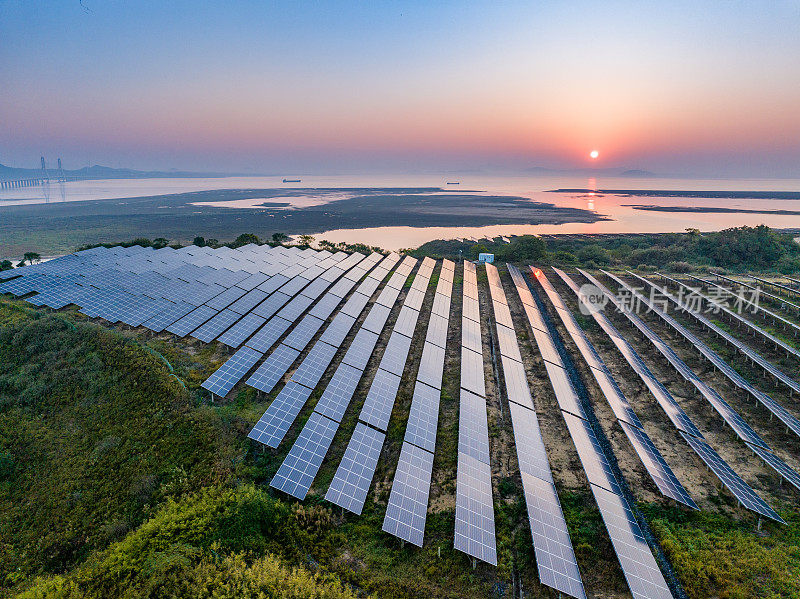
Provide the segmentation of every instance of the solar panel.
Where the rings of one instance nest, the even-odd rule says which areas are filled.
[[[238,347],[260,327],[266,321],[262,317],[252,314],[246,314],[240,321],[235,324],[218,338],[221,343],[234,348]]]
[[[227,289],[215,297],[205,302],[207,305],[217,310],[222,310],[244,295],[246,291],[238,287],[232,287]]]
[[[515,330],[499,324],[496,328],[501,355],[508,357],[521,363],[522,362]]]
[[[414,332],[418,318],[419,312],[409,307],[407,301],[408,297],[407,295],[406,301],[401,309],[394,326],[394,332],[404,335],[410,339],[413,337]]]
[[[247,385],[267,393],[271,392],[274,387],[282,378],[300,354],[300,352],[281,343],[256,370],[246,382]]]
[[[278,316],[292,322],[298,319],[314,301],[314,299],[301,295],[295,297],[285,306],[279,311]]]
[[[308,313],[322,320],[326,320],[334,311],[341,301],[341,298],[329,292],[313,305]]]
[[[524,366],[520,363],[505,356],[501,356],[502,363],[507,395],[509,401],[526,407],[533,410],[534,406],[530,391]]]
[[[565,369],[549,362],[545,362],[545,368],[558,403],[561,410],[568,412],[585,420],[587,416],[585,411]]]
[[[402,289],[403,285],[404,285],[407,278],[407,273],[401,272],[399,268],[398,268],[386,284],[386,286],[393,287],[397,289]]]
[[[356,317],[347,315],[340,312],[334,318],[326,328],[320,337],[319,340],[338,348],[347,336],[356,321]]]
[[[800,475],[779,458],[770,451],[762,447],[755,445],[750,445],[750,448],[766,462],[785,479],[798,489],[800,489]]]
[[[417,289],[410,289],[406,295],[404,305],[417,311],[421,310],[424,300],[425,296],[425,292]]]
[[[293,446],[270,483],[270,486],[302,500],[304,499],[332,442],[339,424],[313,411],[307,422]]]
[[[230,305],[229,309],[240,314],[246,314],[267,297],[266,293],[258,289],[253,289],[241,297],[232,304]]]
[[[341,310],[339,314],[348,315],[357,318],[369,302],[369,296],[363,294],[358,291],[351,295]]]
[[[459,550],[493,565],[497,565],[491,479],[491,469],[489,464],[475,459],[471,456],[460,451],[458,455],[454,547]]]
[[[156,332],[160,332],[196,308],[194,306],[185,302],[179,302],[168,307],[168,308],[152,317],[143,323],[144,326]]]
[[[322,295],[328,287],[330,283],[320,278],[314,278],[309,285],[302,290],[301,295],[315,299]]]
[[[600,487],[591,484],[591,487],[627,582],[634,599],[672,599],[672,595],[667,586],[655,560],[627,503],[623,498]]]
[[[433,454],[409,443],[403,443],[390,495],[382,530],[421,547],[423,543],[424,532],[433,462]]]
[[[353,288],[356,284],[356,282],[349,279],[341,278],[329,289],[328,293],[338,297],[340,302]]]
[[[381,451],[384,440],[385,434],[359,422],[348,445],[341,462],[329,487],[325,499],[355,514],[361,514]]]
[[[462,318],[462,346],[477,353],[482,353],[481,331],[480,324],[476,321],[471,320],[467,318]]]
[[[379,295],[376,301],[377,304],[385,306],[391,308],[396,302],[401,290],[390,287],[384,287],[384,288]]]
[[[180,337],[187,335],[215,315],[217,311],[207,306],[202,305],[178,320],[167,328],[167,331],[175,334]]]
[[[461,387],[481,396],[485,395],[485,387],[483,361],[483,355],[462,347],[461,366]]]
[[[356,334],[342,361],[347,364],[355,368],[363,371],[369,361],[378,339],[378,335],[362,328]]]
[[[290,296],[278,291],[273,293],[265,300],[252,310],[253,313],[268,319],[274,315],[289,301]]]
[[[373,332],[379,335],[385,326],[392,308],[376,303],[372,307],[362,324],[362,328]]]
[[[666,463],[664,459],[653,443],[649,436],[642,430],[623,421],[619,421],[619,423],[654,482],[662,494],[694,509],[699,509],[688,493],[677,479],[675,475]]]
[[[486,403],[485,399],[461,388],[460,393],[459,428],[458,452],[470,455],[472,458],[489,464],[488,428],[486,410]]]
[[[247,373],[257,361],[261,358],[262,354],[248,347],[243,347],[230,357],[223,365],[201,384],[202,387],[219,396],[224,397]]]
[[[449,318],[450,307],[451,303],[451,298],[447,296],[437,293],[434,297],[432,308],[432,314],[438,315],[444,318]]]
[[[303,360],[301,364],[292,376],[292,380],[302,384],[311,389],[315,388],[321,379],[339,349],[324,342],[318,341],[311,349]]]
[[[463,318],[475,321],[476,322],[480,322],[479,307],[479,303],[477,299],[472,299],[465,296],[463,300],[462,308],[462,312]]]
[[[274,345],[287,329],[291,326],[291,322],[285,320],[279,317],[275,317],[271,319],[246,342],[246,345],[265,353]]]
[[[359,419],[383,431],[387,430],[393,407],[400,383],[401,377],[381,369],[378,369],[365,399]]]
[[[257,287],[269,279],[269,275],[262,272],[256,272],[251,275],[247,278],[237,283],[236,286],[237,286],[247,291],[249,291]]]
[[[432,453],[435,449],[438,419],[439,406],[441,391],[420,382],[416,382],[404,438],[404,442],[411,443]]]
[[[269,279],[263,283],[258,286],[258,290],[259,289],[269,294],[273,293],[284,284],[289,281],[289,278],[282,274],[275,274]]]
[[[446,348],[448,325],[448,319],[438,315],[432,314],[429,320],[428,327],[426,334],[426,341],[444,349]]]
[[[291,297],[296,295],[310,282],[307,278],[300,276],[296,276],[279,288],[279,291]]]
[[[565,594],[580,599],[585,599],[585,594],[568,531],[555,487],[552,482],[538,478],[526,472],[522,472],[522,480],[533,541],[540,582]]]
[[[363,374],[363,370],[352,367],[342,362],[337,368],[315,407],[315,411],[326,416],[340,423]]]
[[[417,376],[417,380],[427,384],[434,388],[441,389],[445,351],[443,348],[426,341],[424,345],[420,361],[420,364]]]
[[[283,341],[283,343],[298,350],[302,350],[308,345],[324,323],[324,321],[309,314],[307,314],[292,330]]]
[[[299,413],[312,393],[312,389],[290,380],[284,387],[249,433],[248,437],[273,448],[277,448]]]
[[[362,281],[356,291],[368,297],[372,296],[380,285],[380,281],[383,279],[379,279],[368,277]]]
[[[191,333],[191,336],[199,340],[207,343],[212,341],[242,317],[240,315],[227,309],[225,309]]]
[[[743,506],[764,516],[782,523],[784,522],[777,513],[758,496],[746,482],[742,480],[705,440],[680,432],[681,435],[700,457],[703,461],[717,476],[733,494]]]
[[[400,377],[404,372],[411,343],[411,339],[405,335],[399,334],[394,330],[389,339],[380,362],[380,368],[384,370]]]

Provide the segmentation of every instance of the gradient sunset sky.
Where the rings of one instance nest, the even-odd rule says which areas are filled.
[[[461,2],[221,2],[72,0],[66,1],[0,1],[0,164],[35,167],[41,154],[72,168],[95,163],[136,168],[214,170],[267,173],[405,172],[419,170],[620,167],[705,176],[800,176],[800,0],[587,1]],[[594,163],[587,158],[593,148],[601,153]]]

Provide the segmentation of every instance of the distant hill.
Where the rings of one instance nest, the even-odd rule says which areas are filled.
[[[123,168],[115,168],[99,165],[72,170],[65,169],[64,174],[68,177],[77,177],[87,179],[120,179],[143,178],[188,178],[211,177],[247,176],[251,176],[255,174],[206,172],[198,172],[171,170],[167,171],[145,171]],[[0,179],[17,179],[38,177],[41,173],[41,169],[20,168],[12,167],[0,164]],[[54,175],[57,169],[49,168],[50,176]]]

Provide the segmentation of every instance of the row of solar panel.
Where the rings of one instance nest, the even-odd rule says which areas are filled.
[[[564,516],[555,486],[520,353],[515,328],[509,328],[497,321],[495,326],[499,342],[503,374],[526,503],[539,576],[542,583],[570,596],[581,598],[586,597]],[[496,268],[487,266],[493,306],[495,314],[509,314],[508,301]],[[525,310],[529,312],[534,306],[533,297],[523,276],[513,265],[508,265],[512,280]]]
[[[390,534],[422,547],[427,513],[436,437],[447,333],[454,276],[454,264],[446,259],[442,265],[436,291],[434,295],[430,318],[416,379],[406,431],[394,477],[382,529]]]
[[[435,262],[426,256],[414,277],[386,346],[377,371],[368,391],[359,416],[359,420],[326,494],[327,500],[356,514],[361,514],[375,472],[393,408],[407,361],[413,335],[426,290],[429,284]]]
[[[543,355],[547,371],[558,403],[587,478],[631,592],[635,599],[672,598],[671,593],[635,518],[605,453],[585,413],[579,397],[567,373],[567,365],[557,350],[551,357],[553,362]],[[555,340],[536,301],[532,297],[526,311],[536,315],[530,323],[534,338],[539,346],[555,347]],[[559,297],[554,296],[551,301],[556,308],[566,308]],[[534,273],[536,279],[541,282],[546,278],[538,268]]]
[[[754,286],[743,281],[730,278],[715,272],[714,275],[718,280],[722,280],[734,285],[738,285],[740,289],[747,289],[758,294],[759,296],[767,298],[777,304],[783,309],[800,314],[800,305],[788,300],[783,297],[764,291],[761,287]]]
[[[592,310],[591,314],[595,320],[604,330],[640,378],[648,387],[665,413],[685,439],[691,437],[690,445],[707,465],[743,506],[758,513],[781,522],[780,518],[730,466],[707,443],[703,435],[667,389],[653,374],[630,343],[618,331],[603,312]],[[640,317],[629,310],[625,310],[620,300],[597,279],[584,271],[578,270],[588,280],[642,332],[650,330]],[[589,302],[580,292],[576,283],[565,273],[556,271],[585,304]]]
[[[497,559],[488,430],[485,379],[483,364],[483,349],[480,323],[471,317],[479,315],[478,284],[475,264],[464,263],[464,283],[462,303],[471,307],[462,311],[462,340],[466,334],[469,339],[469,347],[462,343],[461,354],[461,379],[458,438],[456,501],[454,547],[475,558],[496,565]]]

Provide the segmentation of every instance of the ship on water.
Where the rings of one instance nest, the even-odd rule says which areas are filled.
[[[460,181],[453,182],[449,182],[449,181],[445,184],[450,185],[460,185]]]
[[[283,183],[300,183],[301,181],[301,179],[288,179],[284,178],[283,181]]]

